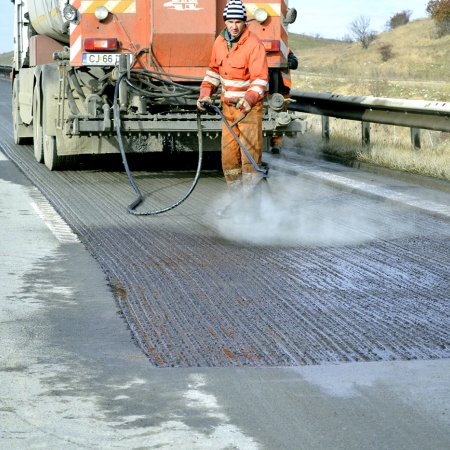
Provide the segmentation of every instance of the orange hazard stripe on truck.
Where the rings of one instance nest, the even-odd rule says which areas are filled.
[[[136,13],[136,0],[81,0],[80,13],[94,14],[96,8],[100,6],[104,6],[112,13]]]
[[[249,15],[254,15],[254,13],[258,8],[262,8],[266,10],[269,16],[274,17],[280,16],[281,14],[281,7],[280,3],[249,3],[244,1],[244,7],[245,5],[247,12],[251,14]]]
[[[69,0],[71,5],[82,14],[93,14],[95,10],[98,6],[104,6],[112,13],[136,13],[136,0]],[[82,66],[83,40],[81,34],[82,28],[79,23],[72,23],[70,26],[70,66]]]
[[[285,0],[281,0],[277,3],[252,2],[248,2],[244,0],[243,3],[247,10],[247,14],[253,16],[256,10],[259,8],[265,9],[270,17],[278,17],[280,20],[281,29],[280,27],[280,48],[281,52],[287,60],[288,52],[288,36],[287,25],[283,24],[283,20],[286,16],[288,8]]]
[[[82,42],[81,33],[81,25],[72,23],[70,26],[70,63],[73,67],[73,65],[81,65]],[[70,0],[70,4],[75,7],[75,9],[79,10],[81,6],[81,0]]]

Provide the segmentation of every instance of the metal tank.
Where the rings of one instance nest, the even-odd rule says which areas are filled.
[[[63,31],[63,28],[67,29],[68,28],[63,26],[65,21],[62,15],[62,11],[68,0],[27,0],[28,11],[30,23],[38,35],[45,35],[64,43],[69,43],[70,37],[68,33]]]

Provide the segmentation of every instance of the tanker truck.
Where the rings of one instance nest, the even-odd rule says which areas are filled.
[[[214,40],[224,27],[222,15],[227,0],[11,0],[15,5],[14,64],[12,74],[14,139],[17,144],[33,143],[35,159],[53,171],[68,168],[82,155],[119,153],[121,146],[129,153],[165,152],[169,146],[171,158],[182,152],[198,152],[198,125],[196,105],[200,84],[208,66]],[[286,109],[285,99],[278,91],[278,72],[288,70],[288,25],[294,22],[297,14],[294,8],[288,8],[288,0],[271,0],[270,3],[245,3],[248,15],[248,26],[262,41],[266,49],[271,73],[270,93],[265,102],[263,129],[266,140],[273,135],[294,135],[305,131],[305,123]],[[205,151],[220,151],[221,118],[213,114],[205,114],[201,121],[201,129],[206,138],[203,145]],[[218,106],[221,100],[218,96],[214,101]]]

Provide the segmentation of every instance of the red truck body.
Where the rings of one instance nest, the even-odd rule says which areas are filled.
[[[16,12],[15,61],[13,75],[13,109],[15,138],[17,143],[33,138],[36,159],[52,169],[62,168],[76,155],[119,152],[114,131],[116,125],[112,113],[116,101],[120,103],[121,124],[128,138],[127,151],[151,152],[160,151],[170,136],[179,149],[193,151],[196,145],[189,136],[197,130],[195,117],[199,86],[209,64],[213,43],[224,27],[223,13],[227,0],[37,0],[15,0]],[[295,19],[296,13],[285,0],[257,3],[243,2],[247,10],[248,28],[261,39],[266,49],[271,75],[271,90],[267,100],[263,126],[266,136],[303,132],[305,127],[283,110],[275,81],[280,71],[287,71],[288,25]],[[221,120],[209,118],[205,123],[205,133],[212,138],[207,150],[220,151]],[[114,98],[116,81],[126,72],[133,84],[120,83],[119,98]]]

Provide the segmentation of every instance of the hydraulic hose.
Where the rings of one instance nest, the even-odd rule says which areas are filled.
[[[127,207],[127,211],[131,214],[138,215],[155,215],[163,213],[175,208],[185,201],[190,196],[197,184],[201,171],[203,156],[203,138],[202,134],[200,112],[197,110],[198,143],[199,143],[199,155],[196,173],[192,185],[184,196],[176,202],[169,206],[160,209],[143,212],[134,210],[144,199],[131,174],[128,164],[121,134],[120,115],[118,103],[118,96],[120,83],[127,74],[128,73],[123,73],[119,78],[115,87],[114,96],[114,108],[113,106],[114,120],[118,141],[123,163],[130,183],[137,195],[137,199]],[[127,83],[131,88],[136,88],[133,84],[132,85],[127,78]]]
[[[81,113],[80,112],[77,106],[70,87],[70,83],[69,82],[66,86],[66,93],[70,110],[73,115],[78,115]]]
[[[79,96],[84,102],[86,98],[82,89],[77,79],[75,70],[73,68],[68,71],[68,77],[69,81]]]
[[[140,92],[144,95],[150,97],[163,97],[184,96],[192,94],[199,94],[201,88],[193,86],[185,86],[181,84],[174,82],[171,80],[165,80],[160,76],[155,76],[152,72],[146,71],[136,71],[132,70],[130,74],[139,75],[141,79],[141,77],[147,77],[154,80],[161,82],[164,86],[165,92],[153,93],[146,91],[140,89],[139,87],[131,85],[131,81],[127,78],[125,82]],[[174,89],[179,88],[181,89],[178,91],[174,90],[170,91],[166,88],[171,85]],[[159,88],[162,89],[161,85]]]
[[[140,88],[132,84],[130,80],[126,77],[125,81],[129,86],[141,94],[148,97],[159,98],[166,97],[183,96],[183,94],[178,92],[170,92],[164,93],[160,92],[156,93],[151,93]],[[190,93],[193,91],[187,91]]]

